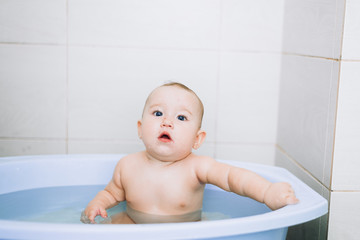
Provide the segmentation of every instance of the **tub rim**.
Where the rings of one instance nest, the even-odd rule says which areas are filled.
[[[81,238],[91,238],[95,236],[111,238],[113,236],[119,237],[119,234],[133,238],[138,237],[144,237],[144,232],[146,232],[146,237],[159,239],[180,238],[184,239],[200,237],[204,238],[236,235],[267,231],[275,229],[284,228],[312,220],[321,216],[328,212],[328,204],[326,200],[287,170],[279,167],[239,161],[216,159],[218,161],[245,168],[253,171],[267,178],[270,173],[280,179],[286,180],[292,184],[297,196],[301,201],[295,205],[289,205],[277,210],[270,212],[246,217],[202,222],[186,223],[141,224],[133,225],[87,225],[75,224],[39,223],[20,221],[10,221],[0,219],[0,237],[6,237],[27,236],[37,233],[36,238],[48,234],[61,233],[62,238],[67,235],[72,236],[76,235]],[[109,161],[115,164],[124,154],[70,154],[68,155],[42,155],[26,156],[4,157],[0,158],[0,170],[4,166],[8,165],[8,167],[21,163],[25,163],[29,164],[29,160],[35,161],[39,164],[53,163],[57,160],[62,159],[61,164],[69,164],[73,163],[75,159],[80,162],[86,161],[86,165],[91,161]],[[0,184],[0,195],[7,192],[3,192]],[[18,233],[16,236],[10,234],[14,231]],[[209,229],[216,231],[210,233]]]

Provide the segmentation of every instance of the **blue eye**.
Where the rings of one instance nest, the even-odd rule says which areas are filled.
[[[158,111],[154,111],[153,115],[157,116],[158,117],[163,115],[162,112]]]
[[[177,118],[179,119],[177,120],[184,121],[188,119],[184,116],[182,115],[181,115],[180,114]]]

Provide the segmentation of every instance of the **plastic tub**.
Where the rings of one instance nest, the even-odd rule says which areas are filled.
[[[283,181],[289,182],[293,187],[300,202],[295,205],[289,205],[275,211],[270,211],[264,204],[248,202],[250,199],[226,192],[209,184],[206,189],[216,190],[220,194],[230,194],[224,198],[224,202],[219,202],[219,206],[224,205],[234,211],[253,211],[255,215],[221,220],[184,223],[145,224],[127,225],[109,225],[91,224],[93,225],[18,221],[7,219],[3,213],[10,209],[0,211],[0,239],[7,239],[130,239],[258,239],[286,239],[287,227],[309,221],[326,214],[328,210],[328,205],[325,199],[285,169],[277,167],[234,161],[217,160],[236,166],[251,170],[274,182]],[[106,184],[110,180],[115,164],[123,155],[66,155],[32,156],[0,158],[0,199],[7,194],[23,190],[62,186],[77,186]],[[228,205],[227,198],[231,199],[231,202],[236,204]]]

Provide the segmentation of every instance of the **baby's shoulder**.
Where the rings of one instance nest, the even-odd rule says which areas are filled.
[[[209,156],[203,155],[197,155],[192,153],[192,159],[195,161],[201,161],[210,162],[215,161],[215,159]]]
[[[210,170],[214,168],[214,163],[215,165],[216,161],[214,158],[207,156],[194,156],[192,160],[192,165],[195,173],[197,177],[201,182],[206,183],[207,181],[207,177]]]
[[[208,156],[194,155],[193,155],[192,159],[192,163],[198,168],[206,168],[210,166],[216,162],[217,161],[213,158]]]
[[[137,162],[143,158],[143,154],[140,152],[136,153],[129,154],[123,157],[118,161],[118,165],[124,165],[129,166],[133,164],[137,164],[135,163]]]

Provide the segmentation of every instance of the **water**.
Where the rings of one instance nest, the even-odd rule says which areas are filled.
[[[6,220],[38,222],[57,223],[65,223],[82,224],[80,220],[81,213],[92,198],[101,190],[106,186],[103,185],[93,185],[89,186],[76,186],[54,187],[33,189],[4,194],[0,195],[0,219]],[[203,216],[203,220],[215,220],[231,218],[236,218],[265,213],[270,211],[266,206],[255,201],[235,194],[206,188],[204,193]],[[123,202],[113,208],[108,210],[109,217],[114,214],[125,210],[126,204],[127,203]],[[98,222],[102,220],[100,216],[95,220]]]

